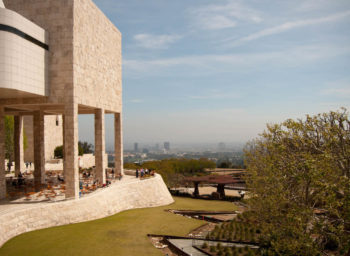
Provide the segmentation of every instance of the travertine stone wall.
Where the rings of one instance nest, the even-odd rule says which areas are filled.
[[[105,125],[104,110],[102,109],[96,109],[95,112],[95,162],[96,180],[97,178],[99,184],[105,184],[106,182],[105,167],[106,165],[104,155],[105,157]]]
[[[44,132],[44,116],[42,112],[43,111],[35,111],[33,119],[34,127],[34,167],[35,165],[34,174],[34,181],[37,186],[41,185],[39,184],[44,184],[45,180],[45,153]]]
[[[141,181],[134,179],[130,182],[117,182],[110,187],[96,192],[79,200],[72,200],[54,203],[39,203],[23,208],[9,210],[8,212],[0,212],[0,246],[4,244],[7,240],[20,234],[34,230],[57,226],[87,221],[105,217],[130,209],[161,206],[171,204],[173,200],[164,183],[160,175],[156,175],[156,177]]]
[[[92,154],[84,154],[83,156],[79,156],[78,159],[79,167],[84,168],[90,168],[94,166],[95,166],[95,156]],[[63,159],[56,159],[45,163],[45,168],[47,170],[53,171],[52,170],[58,171],[62,171],[63,169]],[[104,161],[105,165],[104,168],[105,170],[108,166],[108,155],[106,154],[104,154]]]
[[[114,140],[115,148],[115,165],[116,173],[124,175],[123,168],[123,144],[122,125],[122,116],[120,113],[116,113],[115,115],[114,113],[114,118],[115,142]]]
[[[58,116],[58,127],[56,124],[56,116],[52,115],[46,115],[44,119],[45,121],[45,129],[44,133],[45,137],[44,139],[45,143],[45,160],[50,160],[54,158],[54,149],[58,146],[63,145],[63,123],[62,116]],[[34,162],[34,147],[33,142],[34,144],[33,135],[34,137],[33,130],[33,116],[24,116],[24,128],[27,139],[27,147],[24,151],[24,162]]]
[[[24,161],[27,162],[34,162],[34,143],[33,124],[33,116],[24,116],[23,119],[23,123],[24,129],[27,139],[27,147],[28,148],[24,149]]]
[[[121,64],[122,57],[121,54],[121,34],[118,30],[95,5],[91,0],[74,0],[74,81],[78,103],[115,112],[121,112],[122,104],[122,87]]]
[[[1,199],[5,198],[6,194],[6,188],[5,169],[5,123],[5,118],[4,107],[0,105],[0,163],[4,163],[2,164],[0,164],[0,199]]]
[[[64,158],[64,164],[65,168],[64,171],[66,186],[66,198],[79,198],[79,180],[78,157],[78,105],[75,103],[67,103],[65,106],[65,119],[64,123],[65,127],[65,131]]]
[[[54,151],[57,146],[59,146],[63,145],[63,127],[62,122],[63,124],[62,116],[49,115],[45,115],[45,133],[44,131],[45,138],[45,158],[46,160],[50,160],[54,158]],[[58,119],[58,125],[56,125],[56,119]]]
[[[24,165],[23,138],[23,117],[21,116],[15,116],[14,119],[14,145],[15,165],[15,176],[18,176],[20,172],[24,172]]]

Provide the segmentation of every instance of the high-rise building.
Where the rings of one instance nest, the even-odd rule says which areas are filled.
[[[168,151],[170,150],[170,142],[164,142],[164,149]]]
[[[138,152],[138,143],[134,143],[134,152]]]

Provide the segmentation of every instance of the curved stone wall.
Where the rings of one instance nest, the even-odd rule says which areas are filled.
[[[117,182],[111,186],[76,200],[71,200],[53,203],[39,203],[13,208],[9,207],[9,210],[0,212],[0,246],[10,239],[22,233],[45,228],[93,220],[105,217],[130,209],[161,206],[172,203],[173,199],[170,194],[160,175],[157,175],[153,178],[144,180],[132,179],[125,181]]]

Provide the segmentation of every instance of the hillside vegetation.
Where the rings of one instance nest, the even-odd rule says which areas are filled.
[[[209,174],[204,169],[212,169],[216,167],[216,163],[205,158],[203,158],[198,160],[194,159],[168,159],[157,161],[151,161],[145,162],[141,165],[130,163],[125,163],[123,168],[130,169],[138,169],[145,168],[154,170],[158,173],[162,175],[163,179],[168,187],[178,186],[182,181],[185,176],[196,176],[205,175]]]

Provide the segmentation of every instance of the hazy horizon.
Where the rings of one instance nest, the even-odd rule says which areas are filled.
[[[350,2],[345,0],[334,1],[330,0],[268,1],[207,0],[177,1],[95,0],[96,4],[120,30],[123,36],[123,131],[125,144],[152,142],[193,143],[245,142],[254,138],[265,129],[267,123],[278,123],[290,118],[304,118],[306,114],[315,114],[350,106],[350,34],[348,30],[350,23]],[[93,142],[93,116],[79,116],[80,139]],[[113,125],[112,116],[106,116],[107,149],[113,139]]]

